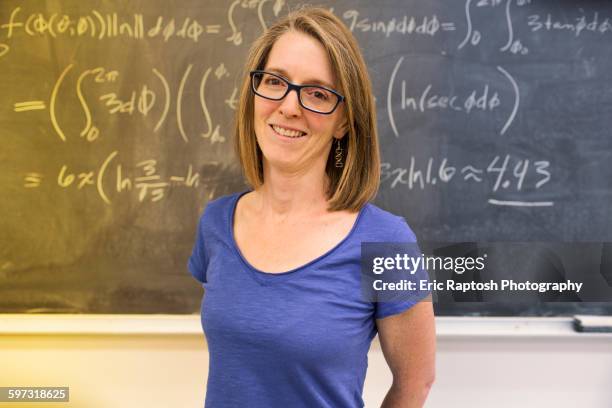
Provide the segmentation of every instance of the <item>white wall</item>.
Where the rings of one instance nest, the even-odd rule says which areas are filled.
[[[587,335],[570,333],[568,326],[567,334],[523,333],[512,333],[513,325],[509,323],[508,334],[483,333],[486,329],[479,328],[470,333],[468,326],[463,334],[440,333],[437,337],[437,378],[425,407],[480,408],[548,408],[612,408],[612,338],[608,335]],[[381,398],[382,386],[390,381],[390,374],[385,364],[380,350],[372,348],[370,354],[372,360],[368,379],[369,383],[367,407],[376,407]]]
[[[54,407],[122,408],[202,407],[208,360],[198,316],[52,316],[0,315],[0,386],[70,386],[70,403],[54,403]],[[612,408],[612,335],[574,334],[568,319],[525,319],[437,318],[438,342],[437,365],[437,380],[426,407],[522,407],[578,407]],[[377,341],[369,353],[369,367],[364,394],[367,407],[378,407],[392,379]],[[49,403],[27,404],[27,407],[50,407]],[[4,404],[0,403],[0,407],[16,407],[16,403]]]

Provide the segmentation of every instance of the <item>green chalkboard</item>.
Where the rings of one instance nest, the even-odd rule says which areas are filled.
[[[241,72],[248,47],[267,25],[299,4],[292,1],[61,1],[3,1],[0,5],[0,253],[0,313],[195,313],[199,308],[201,289],[185,270],[198,217],[208,200],[246,188],[231,152],[231,130]],[[458,1],[322,1],[348,25],[362,46],[375,88],[382,156],[382,185],[375,204],[405,217],[421,241],[469,242],[481,249],[488,242],[540,242],[540,253],[553,255],[556,274],[586,273],[612,299],[610,249],[612,233],[612,4],[605,1],[470,0]],[[503,305],[469,296],[464,299],[440,299],[436,312],[451,315],[538,315],[612,312],[609,301]]]

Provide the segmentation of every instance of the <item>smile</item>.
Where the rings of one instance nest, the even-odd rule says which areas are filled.
[[[270,125],[270,126],[274,131],[276,133],[282,136],[288,137],[291,138],[298,138],[302,137],[306,135],[306,133],[300,131],[287,129],[276,125]]]

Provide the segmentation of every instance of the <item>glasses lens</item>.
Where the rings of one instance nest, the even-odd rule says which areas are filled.
[[[264,97],[272,99],[281,99],[285,94],[288,86],[286,82],[282,79],[274,75],[266,73],[257,73],[252,76],[253,87],[256,92],[257,93]]]
[[[321,87],[306,87],[301,89],[301,93],[300,97],[303,105],[308,108],[323,113],[327,113],[332,111],[337,104],[338,99],[337,95]]]
[[[316,86],[308,86],[300,89],[300,102],[302,106],[313,111],[326,114],[332,112],[337,105],[339,100],[339,96],[332,92],[324,88]],[[263,72],[257,72],[252,75],[252,87],[256,94],[269,99],[276,100],[280,100],[286,96],[289,84],[285,79],[275,75]]]

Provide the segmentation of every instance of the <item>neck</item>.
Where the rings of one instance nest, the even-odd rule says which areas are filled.
[[[305,172],[299,171],[283,171],[272,168],[264,162],[264,184],[256,190],[259,210],[266,214],[283,219],[318,214],[327,212],[327,197],[326,193],[327,177],[324,167],[312,168]]]

